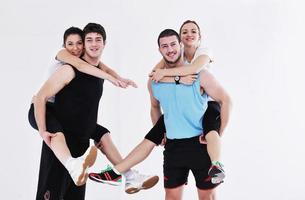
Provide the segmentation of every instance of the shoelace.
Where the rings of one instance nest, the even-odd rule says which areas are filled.
[[[218,166],[222,168],[224,167],[224,165],[218,161],[217,162],[212,165],[214,165]]]
[[[134,174],[133,175],[135,180],[139,181],[140,180],[141,181],[149,176],[142,174],[140,174],[137,170],[133,170]]]
[[[107,165],[106,169],[100,171],[102,172],[99,173],[103,174],[102,173],[112,170],[112,167],[109,165]]]

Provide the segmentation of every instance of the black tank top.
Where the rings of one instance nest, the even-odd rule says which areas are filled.
[[[71,66],[75,72],[75,76],[68,85],[67,85],[55,95],[55,104],[56,116],[61,124],[63,128],[65,135],[74,137],[81,139],[89,139],[93,131],[95,131],[97,121],[98,111],[99,102],[103,92],[103,86],[104,80],[78,71],[75,67]]]

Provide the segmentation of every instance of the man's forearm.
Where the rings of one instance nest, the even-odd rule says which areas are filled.
[[[110,74],[107,73],[100,69],[93,66],[79,58],[71,54],[65,49],[64,49],[60,51],[59,52],[56,57],[56,59],[61,61],[65,63],[69,63],[70,64],[76,68],[81,72],[94,76],[99,78],[106,79],[108,80],[112,78]]]
[[[164,77],[183,76],[185,76],[199,73],[205,66],[211,62],[209,56],[205,55],[200,55],[192,64],[188,64],[180,66],[174,68],[162,69],[156,69],[154,70],[158,70],[161,75],[162,73]],[[163,78],[159,81],[164,82]]]
[[[175,83],[174,77],[164,77],[158,82],[169,83]]]
[[[189,74],[194,74],[198,73],[199,69],[200,68],[191,64],[187,64],[189,65],[185,65],[169,69],[162,69],[165,77],[182,76],[191,75]]]
[[[56,56],[56,59],[62,62],[67,63],[73,65],[73,66],[78,68],[80,70],[79,68],[84,68],[87,63],[79,58],[75,56],[70,53],[65,49],[61,49],[63,50],[60,50]]]

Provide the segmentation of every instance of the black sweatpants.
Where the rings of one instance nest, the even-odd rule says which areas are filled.
[[[81,200],[85,198],[86,185],[80,186],[80,187],[75,185],[68,172],[66,169],[56,157],[51,149],[43,141],[42,145],[40,163],[38,185],[37,189],[36,198],[38,200],[44,199],[55,200],[63,199],[68,200]],[[66,142],[69,149],[73,157],[78,157],[84,154],[89,145],[89,141],[65,135]],[[47,130],[51,133],[61,132],[64,133],[63,129],[60,123],[55,116],[54,104],[50,102],[47,102],[46,107],[46,122]],[[91,139],[93,139],[97,142],[99,142],[101,137],[110,131],[97,123],[95,132],[91,134]],[[38,130],[35,118],[34,111],[34,106],[32,103],[30,109],[28,113],[28,119],[30,124],[34,129]]]
[[[68,172],[58,159],[56,157],[51,149],[43,142],[42,146],[41,155],[39,174],[38,184],[36,196],[36,200],[40,200],[44,199],[51,200],[83,200],[85,197],[85,193],[86,185],[80,186],[76,186],[73,181]],[[89,145],[89,140],[82,140],[69,137],[65,136],[66,141],[69,149],[73,157],[78,157],[84,154]],[[47,129],[50,133],[63,132],[62,126],[56,118],[54,112],[53,103],[46,103],[46,123]],[[38,130],[34,114],[34,108],[33,104],[32,104],[28,113],[28,117],[30,125],[35,129]],[[99,132],[104,129],[98,128]]]

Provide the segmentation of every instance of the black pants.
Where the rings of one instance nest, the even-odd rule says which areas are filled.
[[[80,186],[80,187],[75,185],[68,172],[65,168],[56,157],[50,148],[43,142],[42,146],[41,155],[38,184],[36,196],[36,200],[46,200],[44,199],[53,200],[85,200],[85,195],[86,185]]]
[[[65,168],[56,157],[51,149],[43,142],[42,146],[41,155],[38,184],[36,196],[36,200],[42,200],[46,199],[53,200],[81,200],[85,199],[85,193],[86,185],[80,186],[80,187],[75,185],[67,170]],[[78,157],[84,154],[89,145],[89,140],[83,140],[69,137],[65,135],[66,142],[69,149],[73,157]],[[46,121],[47,131],[53,133],[60,132],[64,132],[60,123],[56,118],[54,114],[55,112],[53,107],[53,103],[46,103]],[[34,107],[32,103],[28,115],[29,122],[32,127],[37,130],[37,126],[34,114]],[[97,130],[101,132],[108,131],[97,127]],[[93,138],[98,137],[96,133]]]

